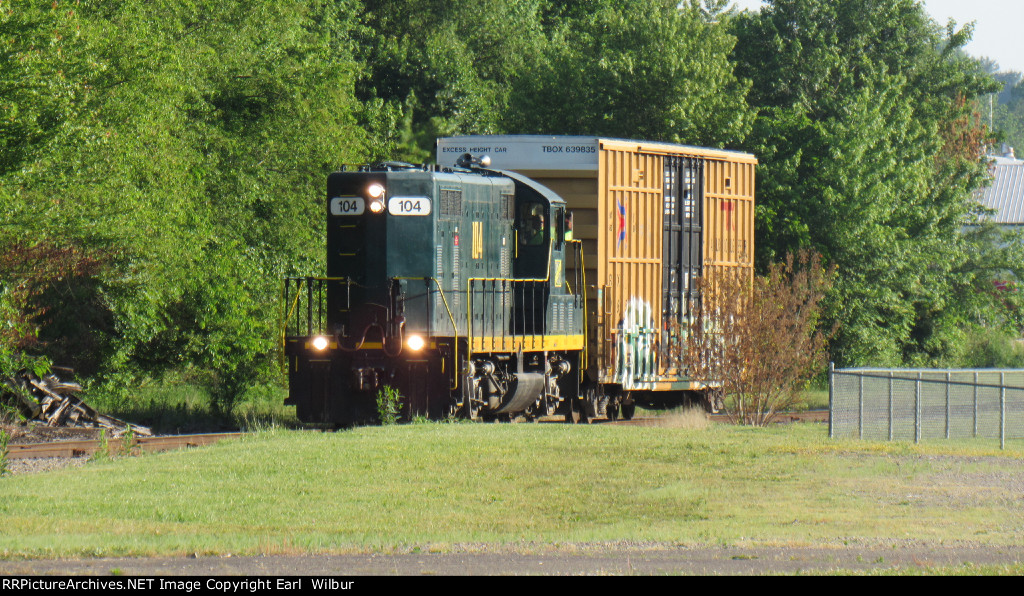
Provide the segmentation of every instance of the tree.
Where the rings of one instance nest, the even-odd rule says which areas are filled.
[[[991,106],[993,122],[1001,141],[1016,149],[1017,158],[1024,157],[1024,81],[1020,73],[1012,72],[1010,73],[997,73],[996,80],[1003,84],[1003,89],[998,96],[998,104]]]
[[[825,302],[826,320],[840,325],[830,348],[838,363],[887,365],[925,360],[928,329],[934,329],[940,313],[957,306],[949,301],[957,263],[963,263],[965,247],[958,230],[969,221],[973,191],[986,181],[982,153],[986,138],[971,100],[994,89],[993,82],[957,50],[969,39],[972,28],[938,27],[913,0],[860,0],[837,3],[821,0],[773,0],[758,14],[744,14],[735,19],[737,71],[754,82],[749,97],[760,113],[745,147],[758,155],[762,163],[757,224],[760,269],[799,248],[814,248],[839,269],[839,277]]]
[[[43,66],[11,76],[18,81],[68,87],[46,117],[21,118],[18,122],[47,124],[28,149],[2,154],[19,156],[19,166],[0,171],[0,195],[10,208],[0,213],[0,229],[62,247],[79,247],[88,254],[103,254],[102,266],[70,296],[44,292],[38,298],[53,300],[41,322],[40,337],[67,364],[127,396],[134,379],[159,376],[170,369],[195,367],[210,371],[214,391],[226,405],[248,385],[274,379],[272,351],[280,277],[314,270],[323,259],[322,188],[325,175],[344,162],[362,162],[389,145],[370,142],[382,120],[376,106],[363,107],[355,98],[355,82],[359,75],[352,39],[359,11],[355,0],[223,3],[174,0],[107,2],[54,3],[60,19],[41,9],[0,13],[42,36],[77,44],[67,53],[55,42],[45,46],[21,35],[15,39]],[[13,94],[20,115],[33,102]],[[82,76],[62,79],[60,74],[82,70]]]
[[[33,163],[46,153],[47,149],[73,133],[76,120],[89,107],[93,94],[89,85],[98,75],[99,70],[84,51],[84,43],[77,31],[81,21],[73,6],[62,6],[58,3],[40,2],[11,3],[0,1],[0,179],[25,168],[31,168]],[[12,190],[7,184],[0,186],[0,197],[10,202]]]
[[[80,32],[81,18],[75,7],[48,2],[10,4],[0,1],[0,374],[7,376],[24,366],[46,368],[48,360],[41,356],[37,317],[49,308],[43,295],[62,280],[70,287],[72,280],[93,274],[98,264],[73,243],[52,240],[36,226],[45,221],[62,199],[58,194],[47,194],[44,208],[36,210],[30,187],[34,178],[45,174],[59,148],[89,142],[90,136],[80,123],[95,105],[95,85],[103,69],[92,60]]]
[[[983,220],[963,231],[966,248],[964,260],[956,265],[950,302],[958,306],[936,314],[942,320],[928,333],[922,334],[927,338],[924,347],[938,364],[951,367],[984,368],[988,367],[1024,368],[1024,347],[1017,342],[1024,334],[1024,294],[1021,283],[1024,278],[1024,231],[1006,229],[990,221]]]
[[[728,56],[736,40],[721,25],[708,22],[698,3],[656,2],[573,2],[546,15],[548,42],[514,81],[508,111],[502,123],[506,130],[525,133],[600,135],[718,146],[734,145],[746,136],[753,116],[745,104],[748,85],[736,78]]]
[[[357,55],[370,71],[359,84],[359,97],[366,102],[383,101],[394,119],[393,139],[398,145],[397,155],[388,156],[414,162],[432,161],[435,137],[457,134],[487,134],[501,132],[501,116],[508,108],[508,90],[510,83],[526,66],[530,57],[538,52],[543,42],[540,10],[544,0],[519,0],[515,2],[488,0],[471,6],[440,0],[363,0],[365,29]]]

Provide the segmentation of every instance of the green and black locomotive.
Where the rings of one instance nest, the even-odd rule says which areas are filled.
[[[572,239],[572,220],[562,199],[540,184],[512,172],[487,169],[488,161],[466,155],[454,167],[422,166],[391,162],[335,172],[328,177],[326,202],[327,234],[326,277],[287,278],[284,291],[286,322],[284,336],[290,391],[288,403],[295,404],[300,421],[345,424],[376,421],[378,397],[385,391],[401,395],[402,416],[440,418],[457,415],[472,419],[533,418],[556,415],[578,416],[582,364],[585,360],[584,273],[580,243]]]

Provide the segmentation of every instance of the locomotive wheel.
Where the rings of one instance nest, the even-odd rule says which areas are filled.
[[[463,401],[459,406],[459,412],[462,417],[469,420],[477,420],[479,416],[478,408],[474,407],[473,401],[469,396],[469,392],[464,389],[463,392]],[[466,382],[469,382],[468,377]]]
[[[463,355],[460,359],[459,368],[461,372],[462,386],[459,397],[459,402],[457,406],[458,413],[462,418],[473,421],[478,419],[480,416],[479,406],[474,406],[474,398],[478,397],[479,387],[477,387],[472,374],[469,361]]]
[[[606,408],[607,416],[609,421],[614,421],[618,418],[619,412],[619,404],[609,404]]]
[[[630,404],[621,404],[621,413],[623,420],[630,420],[633,418],[635,411],[635,402]]]

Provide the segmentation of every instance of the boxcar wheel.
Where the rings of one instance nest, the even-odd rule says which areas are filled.
[[[600,397],[595,386],[591,386],[584,389],[583,400],[580,405],[581,409],[580,416],[582,422],[589,424],[593,422],[599,415],[599,403]]]

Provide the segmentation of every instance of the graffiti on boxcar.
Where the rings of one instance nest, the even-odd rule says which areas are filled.
[[[646,301],[633,296],[627,304],[618,328],[614,379],[626,390],[632,390],[649,388],[650,381],[654,378],[656,371],[656,330],[651,307]]]
[[[618,201],[616,201],[617,209],[617,220],[618,224],[617,227],[618,231],[616,245],[616,249],[620,248],[623,243],[626,239],[626,210],[625,205]]]

